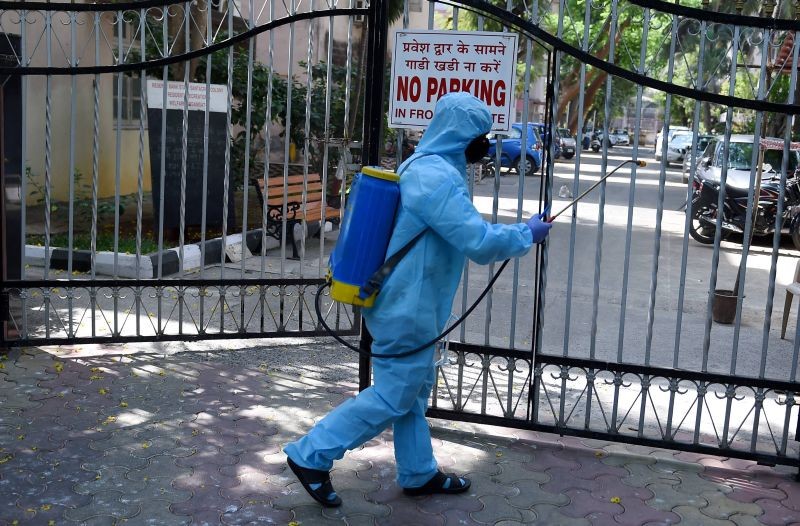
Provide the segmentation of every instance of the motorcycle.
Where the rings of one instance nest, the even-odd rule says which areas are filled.
[[[479,183],[483,179],[494,179],[496,171],[495,160],[493,156],[485,156],[476,166],[474,171],[475,173],[475,183]]]
[[[718,216],[718,199],[721,185],[717,182],[702,178],[695,174],[693,180],[693,195],[691,201],[691,216],[690,235],[697,241],[704,244],[713,244]],[[760,190],[754,223],[753,236],[768,236],[774,234],[780,187],[780,176],[774,176],[763,181]],[[723,231],[723,238],[731,234],[743,234],[746,226],[748,188],[742,188],[726,185],[721,227]],[[800,178],[796,172],[786,183],[783,214],[781,225],[788,230],[795,248],[800,249],[800,212]]]

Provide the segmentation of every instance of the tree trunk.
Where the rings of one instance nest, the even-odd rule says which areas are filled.
[[[569,105],[576,108],[575,112],[570,112],[568,127],[573,134],[578,133],[577,126],[578,117],[576,101],[581,93],[581,87],[578,81],[580,64],[579,62],[575,68],[566,75],[565,80],[571,80],[570,85],[571,87],[564,91],[559,92],[558,115],[562,114],[565,108]],[[584,105],[584,117],[587,115],[591,107],[593,99],[603,82],[607,77],[607,73],[601,70],[595,70],[599,73],[589,81],[591,74],[587,75],[588,88],[584,90],[585,94],[584,100],[590,103]],[[621,39],[622,33],[629,27],[632,22],[632,18],[627,18],[621,22],[615,35],[615,47],[617,47]],[[606,61],[610,53],[610,39],[598,52],[596,57]],[[604,32],[607,30],[610,20],[607,19],[601,31]]]

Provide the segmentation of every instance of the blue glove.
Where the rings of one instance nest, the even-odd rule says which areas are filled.
[[[534,243],[540,243],[545,240],[552,226],[551,223],[546,222],[547,212],[542,212],[544,213],[536,214],[529,219],[526,224],[531,230]]]

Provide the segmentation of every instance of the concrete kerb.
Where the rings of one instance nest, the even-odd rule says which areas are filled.
[[[242,233],[227,235],[224,248],[221,236],[204,242],[184,245],[182,263],[179,248],[175,247],[137,257],[135,254],[125,254],[108,251],[99,251],[95,253],[95,274],[135,279],[150,279],[158,276],[159,259],[161,263],[161,276],[174,275],[181,270],[188,272],[206,266],[232,261],[229,255],[236,254],[243,255]],[[45,246],[25,245],[25,265],[44,267],[46,259]],[[77,272],[91,272],[92,253],[88,250],[72,250],[72,269]],[[49,247],[50,257],[50,269],[67,270],[69,250],[59,247]],[[262,229],[254,229],[246,233],[246,246],[250,253],[255,254],[261,253]],[[270,236],[266,236],[266,250],[280,248],[280,242]],[[306,231],[313,234],[319,229],[313,226]]]

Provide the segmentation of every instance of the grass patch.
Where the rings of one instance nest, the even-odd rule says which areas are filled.
[[[114,235],[106,233],[98,233],[96,241],[96,251],[114,251]],[[91,235],[86,233],[77,233],[73,235],[73,249],[78,250],[91,250]],[[135,237],[120,237],[118,244],[118,252],[126,254],[136,254],[136,241]],[[50,247],[68,248],[68,238],[67,234],[54,234],[50,236]],[[141,243],[141,254],[148,254],[158,251],[158,244],[151,239],[143,236]],[[41,235],[29,235],[26,239],[27,243],[32,245],[45,246],[45,236]],[[166,242],[164,248],[169,248]]]

